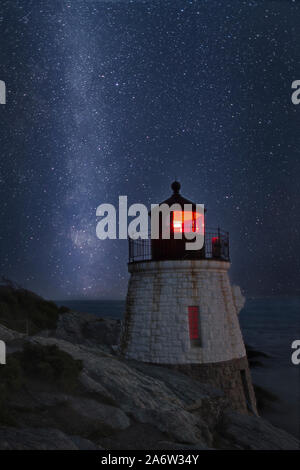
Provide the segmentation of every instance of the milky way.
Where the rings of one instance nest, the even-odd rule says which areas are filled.
[[[246,1],[71,1],[16,1],[0,2],[0,79],[5,80],[7,88],[7,104],[0,107],[1,119],[0,139],[1,145],[0,184],[1,207],[0,248],[0,273],[49,298],[121,298],[125,296],[127,280],[127,241],[99,241],[96,236],[96,206],[105,202],[117,204],[119,195],[127,195],[129,203],[141,202],[147,205],[162,201],[170,195],[170,184],[177,175],[185,196],[206,206],[208,225],[221,227],[230,231],[233,282],[239,283],[248,295],[299,293],[297,278],[299,271],[299,139],[300,108],[291,103],[291,82],[300,78],[300,6],[296,2]]]

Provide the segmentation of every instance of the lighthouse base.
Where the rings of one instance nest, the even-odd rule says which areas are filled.
[[[255,395],[252,384],[251,375],[249,369],[247,357],[240,358],[216,363],[196,364],[164,364],[164,366],[177,370],[193,378],[222,390],[229,400],[231,408],[242,413],[251,414],[257,414],[256,401]]]
[[[231,285],[228,274],[230,263],[226,261],[202,259],[204,260],[175,260],[151,261],[129,264],[130,277],[126,305],[126,309],[119,346],[120,353],[127,359],[160,365],[167,365],[200,379],[204,383],[209,383],[224,390],[234,408],[244,412],[251,410],[256,413],[255,399],[243,339],[239,325],[238,314],[244,302],[239,289]]]

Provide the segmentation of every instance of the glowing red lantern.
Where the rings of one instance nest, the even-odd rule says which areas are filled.
[[[151,245],[152,259],[156,260],[173,259],[201,259],[204,255],[204,248],[197,250],[186,250],[186,242],[193,240],[197,236],[191,237],[185,236],[192,233],[204,235],[204,212],[193,202],[187,199],[180,194],[180,182],[174,181],[171,186],[173,193],[168,199],[162,202],[159,206],[169,206],[170,210],[167,215],[160,215],[159,224],[159,239],[152,238]],[[170,235],[164,238],[166,232]]]
[[[174,211],[173,213],[172,228],[174,233],[189,233],[193,232],[200,233],[204,233],[204,218],[203,214],[201,214],[195,211]]]

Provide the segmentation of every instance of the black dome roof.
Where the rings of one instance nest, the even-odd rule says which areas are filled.
[[[160,203],[161,204],[166,204],[170,206],[174,205],[172,204],[177,204],[181,205],[182,208],[184,208],[184,204],[190,204],[193,206],[193,210],[196,209],[196,203],[193,202],[182,196],[179,191],[180,191],[181,186],[179,182],[178,181],[174,181],[171,185],[172,191],[173,189],[173,194],[167,199]]]

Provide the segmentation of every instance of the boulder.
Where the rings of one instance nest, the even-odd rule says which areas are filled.
[[[211,448],[206,446],[206,445],[199,441],[194,445],[181,444],[168,441],[159,441],[157,444],[157,450],[193,450],[191,451],[198,450],[215,450]]]
[[[225,447],[238,449],[255,450],[299,450],[299,441],[295,438],[283,430],[275,427],[263,419],[253,415],[252,416],[244,415],[231,411],[224,413],[221,426],[219,432],[222,437],[222,443]]]
[[[242,294],[241,289],[240,287],[236,285],[232,285],[231,290],[232,288],[232,293],[233,299],[237,314],[241,311],[245,304],[245,298]]]
[[[115,407],[101,403],[92,399],[81,397],[71,397],[68,404],[76,416],[73,424],[71,426],[75,428],[75,432],[80,433],[83,435],[95,434],[102,435],[109,435],[125,429],[130,426],[130,420],[126,414],[121,410]]]
[[[111,349],[111,345],[117,345],[120,332],[121,321],[107,318],[101,318],[95,315],[76,312],[72,311],[72,312],[62,314],[59,318],[56,330],[50,335],[76,344],[83,344],[89,346],[106,348]]]
[[[136,409],[131,414],[138,422],[150,424],[158,428],[161,432],[165,433],[168,437],[176,442],[191,444],[196,444],[200,437],[200,433],[197,429],[197,418],[194,416],[183,410],[178,410]]]
[[[91,442],[78,436],[68,436],[59,430],[50,428],[21,428],[21,429],[5,427],[0,427],[0,450],[68,450],[101,449]]]
[[[25,335],[23,334],[8,328],[1,324],[0,325],[0,340],[5,341],[3,342],[8,343],[12,341],[22,339]]]

